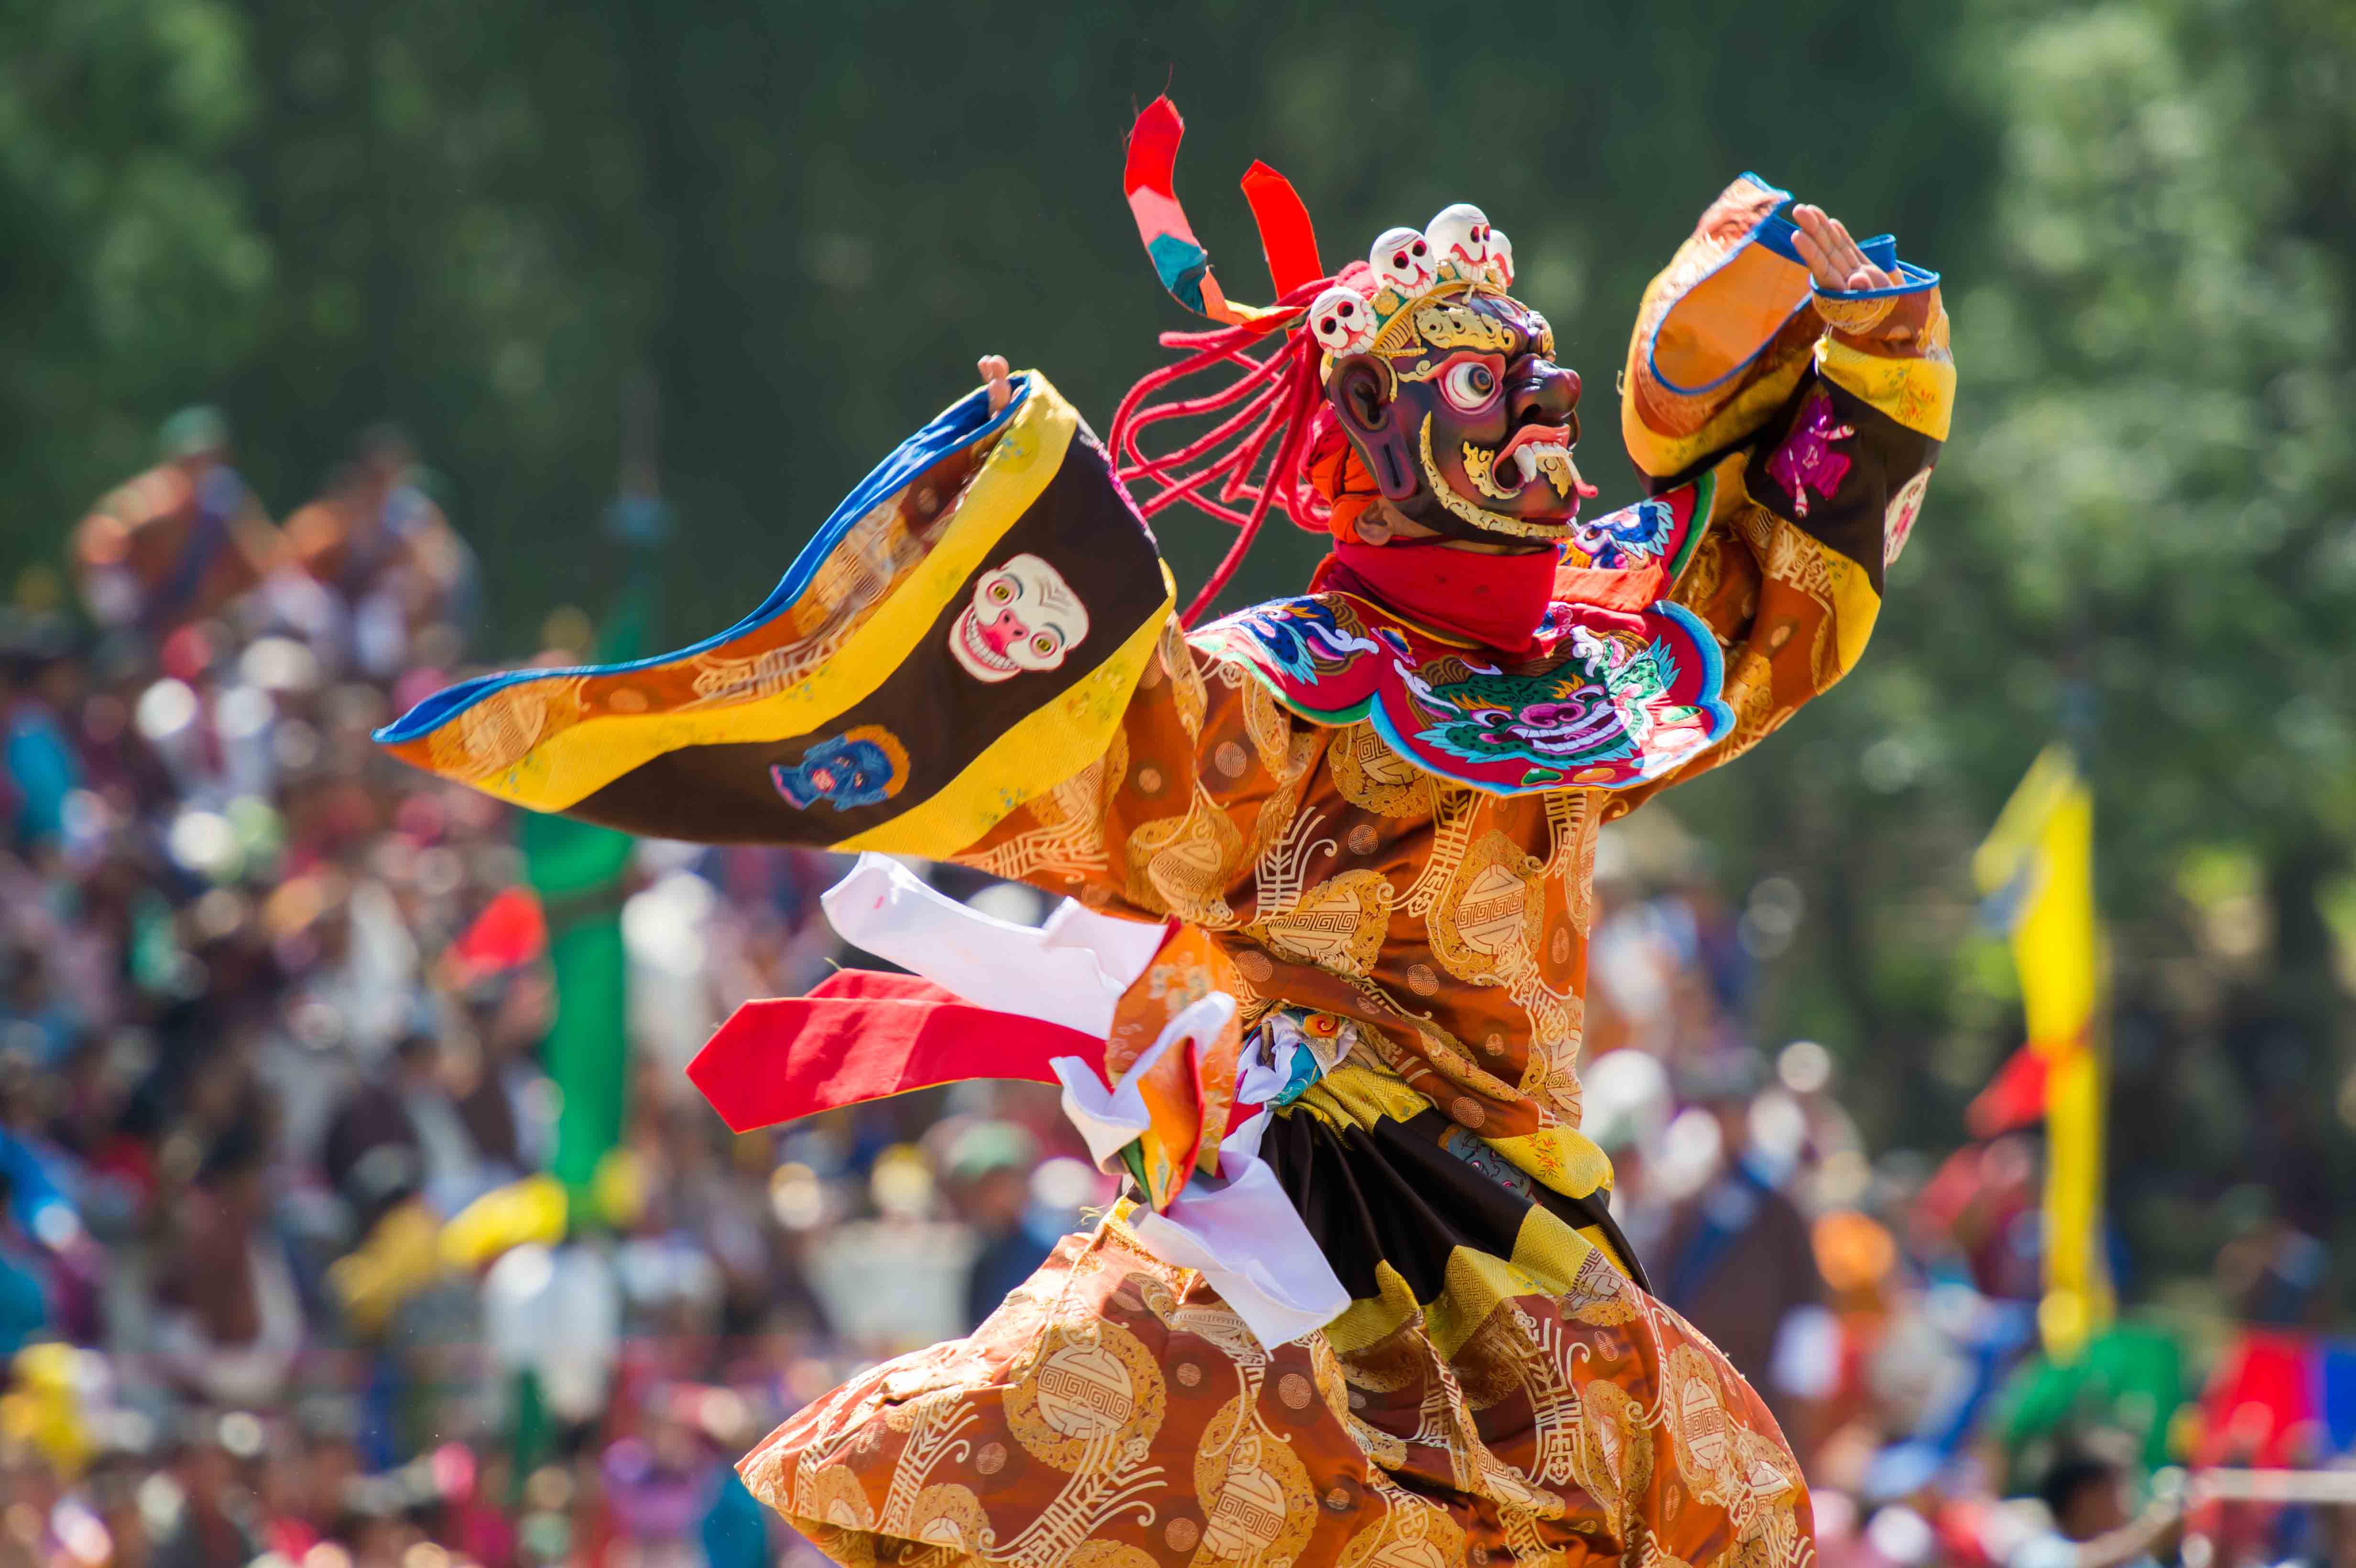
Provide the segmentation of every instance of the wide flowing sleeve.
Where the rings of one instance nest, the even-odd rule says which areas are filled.
[[[1877,621],[1886,572],[1909,539],[1950,422],[1955,379],[1937,274],[1900,260],[1888,235],[1862,242],[1868,256],[1899,280],[1890,288],[1854,292],[1817,290],[1793,244],[1794,226],[1778,213],[1790,196],[1746,175],[1721,196],[1644,297],[1622,383],[1622,433],[1631,454],[1655,493],[1708,478],[1710,522],[1672,595],[1707,626],[1724,654],[1724,699],[1736,717],[1731,731],[1676,771],[1616,796],[1615,815],[1672,784],[1740,754],[1855,667]]]
[[[1135,918],[1174,918],[1215,931],[1239,924],[1237,905],[1271,847],[1292,825],[1333,731],[1290,716],[1262,684],[1207,643],[1208,634],[1183,636],[1173,620],[1155,649],[1111,741],[1087,768],[1015,810],[958,859],[979,869],[1069,896],[1107,912]]]
[[[617,665],[513,672],[469,680],[430,698],[376,737],[402,761],[516,804],[646,835],[704,842],[768,842],[948,858],[1104,756],[1172,619],[1173,589],[1151,538],[1087,426],[1042,376],[1024,374],[1008,408],[994,416],[976,391],[894,451],[830,516],[766,600],[734,627],[677,653]]]

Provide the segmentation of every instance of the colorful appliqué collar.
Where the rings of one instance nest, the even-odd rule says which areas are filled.
[[[1561,598],[1549,606],[1532,656],[1510,663],[1492,651],[1450,643],[1417,628],[1369,597],[1337,591],[1269,602],[1215,622],[1189,639],[1204,653],[1244,664],[1290,710],[1314,722],[1339,725],[1367,719],[1397,753],[1433,774],[1494,794],[1515,795],[1565,787],[1626,788],[1661,776],[1730,733],[1735,716],[1722,698],[1723,659],[1708,627],[1666,596],[1708,523],[1712,487],[1708,477],[1581,526],[1583,565],[1566,565],[1557,579]]]

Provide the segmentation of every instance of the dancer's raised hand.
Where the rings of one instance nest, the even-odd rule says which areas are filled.
[[[1794,238],[1795,248],[1809,267],[1816,286],[1825,290],[1853,292],[1893,286],[1898,281],[1892,273],[1872,263],[1841,222],[1815,206],[1802,204],[1793,208],[1793,220],[1799,229]]]

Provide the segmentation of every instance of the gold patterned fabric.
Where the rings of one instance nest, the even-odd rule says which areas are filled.
[[[1758,1398],[1715,1349],[1590,1248],[1565,1277],[1530,1276],[1527,1288],[1504,1295],[1451,1357],[1440,1355],[1419,1317],[1343,1355],[1323,1333],[1269,1349],[1199,1279],[1147,1255],[1117,1212],[1087,1237],[1068,1240],[974,1335],[875,1368],[801,1410],[743,1461],[747,1485],[843,1564],[1250,1568],[1430,1568],[1513,1563],[1795,1564],[1811,1552],[1808,1499],[1796,1465]]]

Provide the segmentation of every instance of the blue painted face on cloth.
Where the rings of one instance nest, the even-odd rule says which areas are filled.
[[[772,783],[788,804],[798,809],[809,809],[822,801],[841,811],[879,804],[897,794],[906,775],[905,752],[886,733],[871,726],[817,742],[790,768],[781,763],[770,766]]]

